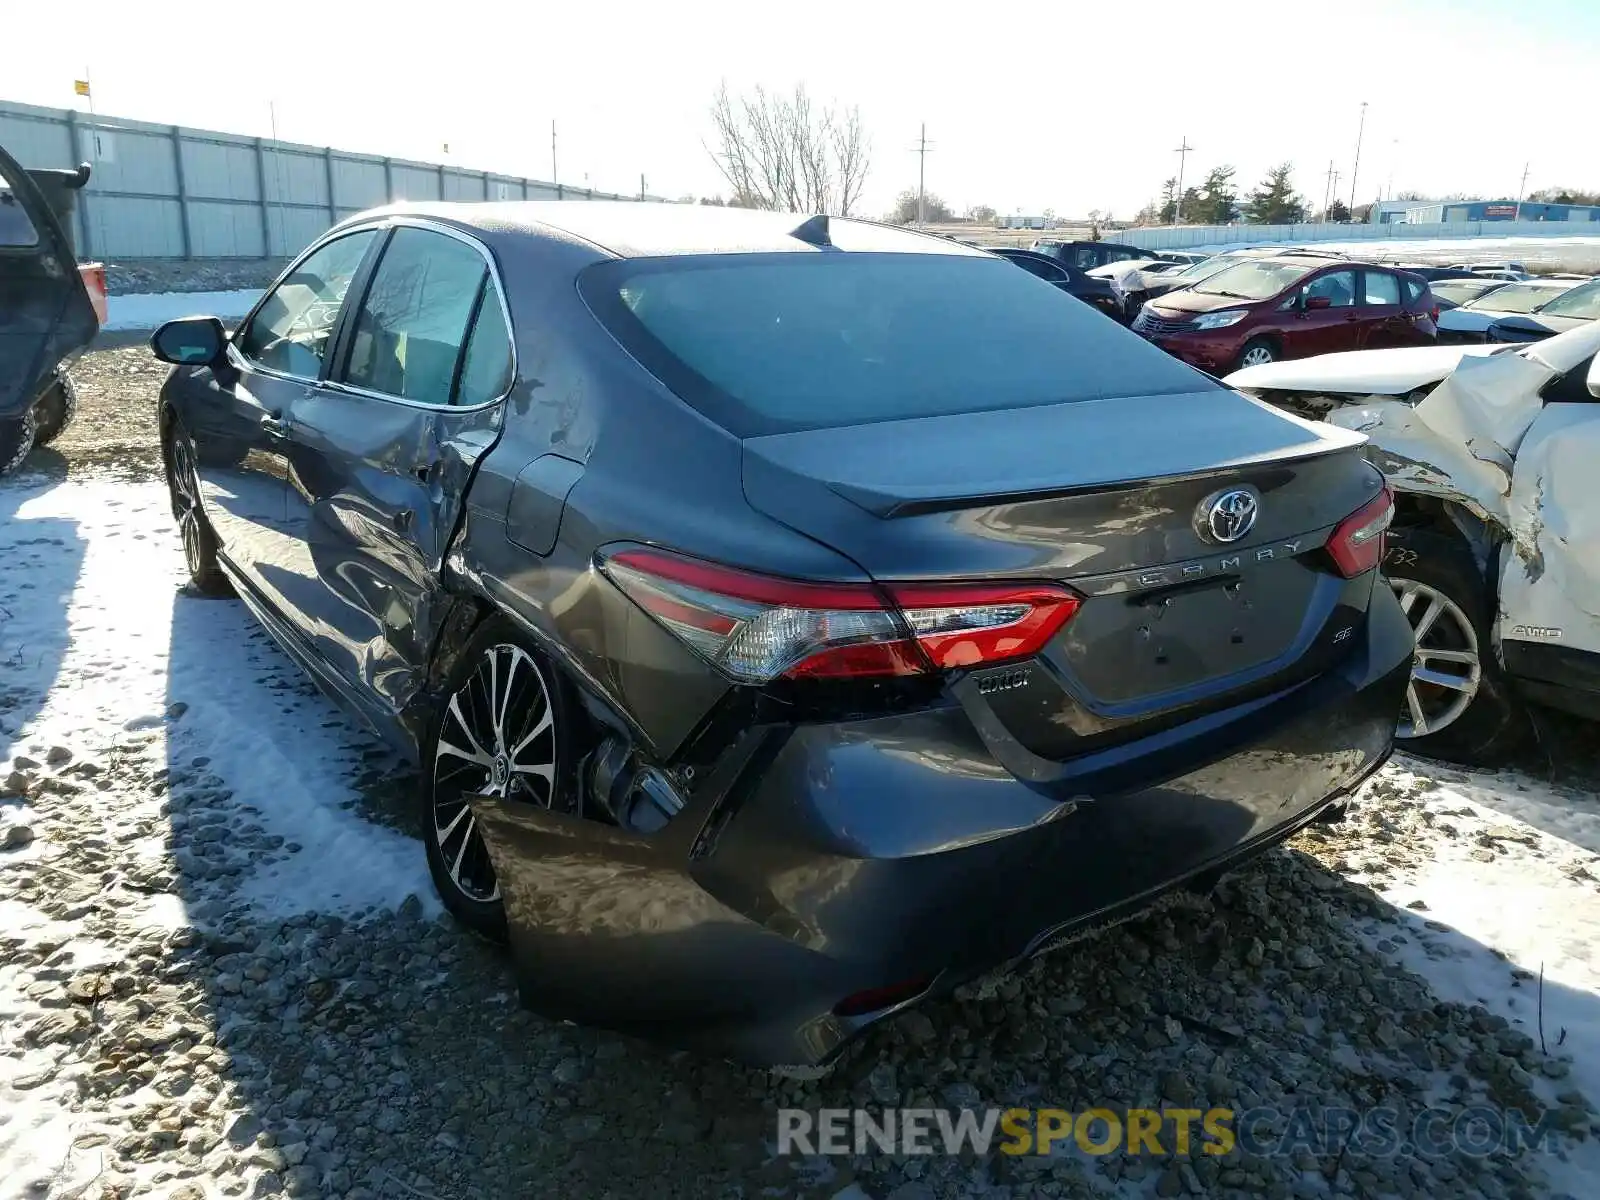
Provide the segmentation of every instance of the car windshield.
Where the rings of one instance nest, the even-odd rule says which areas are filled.
[[[1312,267],[1289,262],[1268,260],[1248,260],[1228,268],[1208,278],[1190,290],[1202,294],[1257,300],[1275,296],[1311,272]]]
[[[1457,305],[1462,305],[1502,286],[1499,281],[1485,280],[1458,280],[1434,281],[1430,286],[1435,296]]]
[[[1509,284],[1461,307],[1466,309],[1521,314],[1528,314],[1539,310],[1562,294],[1558,290],[1545,286]]]
[[[1249,259],[1233,255],[1218,255],[1192,264],[1171,277],[1175,279],[1194,280],[1203,279],[1239,262],[1250,261]]]
[[[1559,296],[1539,311],[1541,316],[1555,316],[1584,319],[1600,319],[1600,279],[1579,286]]]
[[[588,269],[579,288],[598,318],[630,353],[684,400],[739,437],[1131,395],[1179,395],[1218,386],[1066,293],[987,255],[836,253],[823,255],[738,254],[614,261]]]

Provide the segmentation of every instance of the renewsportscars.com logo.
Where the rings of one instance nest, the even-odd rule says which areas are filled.
[[[1520,1110],[1473,1106],[1461,1108],[1258,1108],[1240,1111],[1228,1108],[1034,1109],[783,1109],[778,1112],[777,1144],[778,1154],[831,1155],[956,1155],[968,1150],[983,1157],[992,1151],[1017,1156],[1080,1152],[1095,1157],[1125,1150],[1128,1155],[1225,1156],[1240,1151],[1262,1157],[1290,1155],[1303,1150],[1314,1154],[1353,1153],[1365,1157],[1515,1154],[1554,1147],[1559,1131],[1550,1112],[1531,1123]]]

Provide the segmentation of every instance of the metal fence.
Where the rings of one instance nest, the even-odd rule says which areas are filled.
[[[1530,237],[1548,238],[1600,238],[1600,222],[1572,221],[1521,222],[1500,220],[1488,221],[1415,224],[1408,223],[1186,226],[1127,229],[1107,234],[1108,239],[1150,250],[1165,250],[1287,243],[1341,242]]]
[[[78,197],[76,237],[82,258],[270,258],[291,256],[339,218],[395,200],[544,200],[639,199],[504,174],[266,139],[0,101],[0,143],[26,167],[71,167],[86,160],[94,165],[91,181]]]

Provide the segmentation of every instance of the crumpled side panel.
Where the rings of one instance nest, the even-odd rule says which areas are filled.
[[[1511,487],[1510,462],[1486,461],[1470,452],[1462,439],[1445,437],[1422,419],[1416,409],[1404,402],[1374,396],[1367,403],[1334,410],[1325,419],[1328,423],[1369,435],[1366,456],[1393,484],[1397,490],[1438,497],[1460,505],[1485,522],[1502,529],[1509,527],[1507,500]]]
[[[1546,365],[1516,354],[1502,354],[1491,357],[1465,357],[1438,387],[1415,406],[1417,416],[1443,438],[1463,444],[1474,457],[1499,464],[1508,474],[1523,437],[1541,411],[1540,390],[1555,375]]]
[[[1512,545],[1501,568],[1501,639],[1540,641],[1571,649],[1600,652],[1600,465],[1600,405],[1562,404],[1547,408],[1529,431],[1520,449],[1509,505]]]

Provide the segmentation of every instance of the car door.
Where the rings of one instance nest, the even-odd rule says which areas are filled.
[[[15,160],[0,149],[0,420],[22,419],[57,364],[85,348],[99,329],[91,300],[78,274],[70,241],[35,184]]]
[[[1352,269],[1328,270],[1306,281],[1284,304],[1280,326],[1286,358],[1296,358],[1340,351],[1356,349],[1357,297],[1357,272]]]
[[[1356,343],[1352,349],[1385,348],[1412,344],[1415,340],[1411,322],[1403,307],[1400,278],[1391,272],[1365,268],[1358,273],[1360,286],[1356,311]]]
[[[1536,698],[1539,685],[1592,692],[1600,705],[1600,517],[1600,489],[1595,482],[1595,464],[1600,461],[1600,401],[1588,392],[1586,374],[1600,383],[1600,370],[1590,360],[1552,381],[1542,392],[1546,402],[1517,447],[1509,506],[1512,536],[1501,563],[1500,610],[1497,632],[1507,670],[1525,681],[1533,681]]]
[[[340,236],[307,252],[271,287],[229,342],[226,367],[192,372],[175,391],[183,429],[193,445],[202,498],[223,555],[237,574],[280,612],[292,611],[304,598],[287,584],[282,565],[293,557],[292,533],[287,524],[287,438],[293,404],[325,374],[342,302],[377,240],[377,231],[363,230]]]
[[[499,435],[502,399],[515,375],[507,312],[488,252],[474,240],[443,227],[397,222],[341,335],[338,368],[323,385],[306,391],[294,404],[288,437],[290,519],[299,543],[296,586],[317,598],[300,616],[315,651],[383,718],[399,715],[420,685],[444,601],[439,576],[473,470]]]

